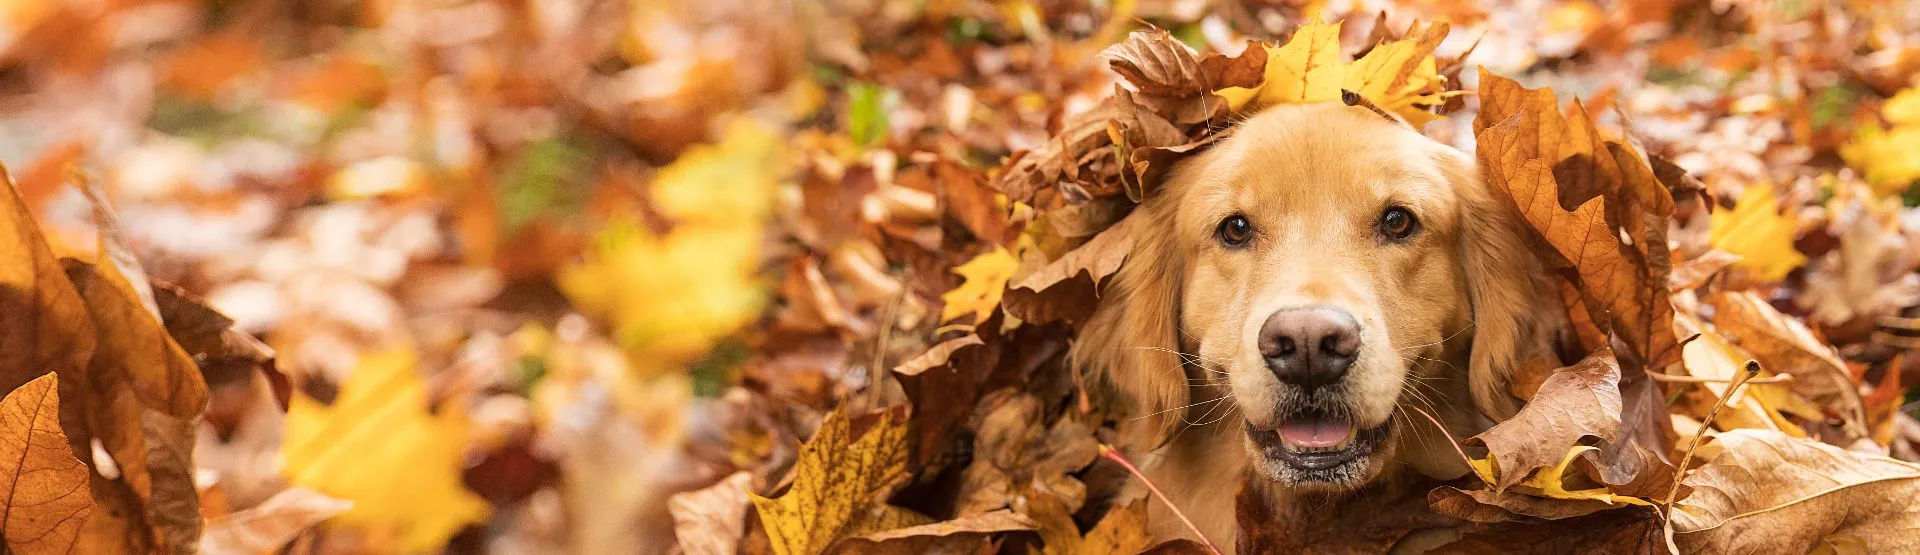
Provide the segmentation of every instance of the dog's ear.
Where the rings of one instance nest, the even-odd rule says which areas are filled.
[[[1130,426],[1143,447],[1156,447],[1165,441],[1182,425],[1189,396],[1187,378],[1178,327],[1184,259],[1171,244],[1173,231],[1172,205],[1163,198],[1150,201],[1132,214],[1133,247],[1122,267],[1103,292],[1100,305],[1070,350],[1070,358],[1075,372],[1098,374],[1132,406]]]
[[[1534,277],[1540,267],[1522,233],[1527,225],[1512,202],[1494,196],[1471,158],[1448,148],[1440,160],[1460,200],[1462,260],[1473,322],[1468,382],[1474,401],[1481,413],[1497,421],[1511,417],[1519,409],[1520,402],[1508,392],[1509,381],[1521,362],[1550,349],[1552,308],[1541,304],[1550,300]]]

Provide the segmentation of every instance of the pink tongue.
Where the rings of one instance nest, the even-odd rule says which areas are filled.
[[[1288,444],[1306,448],[1323,448],[1339,446],[1348,439],[1352,431],[1351,426],[1345,422],[1331,419],[1311,419],[1283,423],[1277,430]]]

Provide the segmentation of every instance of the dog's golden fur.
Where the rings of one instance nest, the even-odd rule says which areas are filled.
[[[1162,191],[1138,208],[1134,249],[1071,354],[1076,367],[1100,374],[1132,409],[1125,431],[1151,477],[1214,541],[1231,544],[1234,528],[1233,500],[1243,475],[1272,481],[1279,504],[1309,493],[1317,501],[1409,476],[1457,477],[1467,471],[1430,422],[1406,408],[1417,405],[1443,420],[1455,437],[1465,437],[1517,408],[1505,389],[1508,376],[1528,350],[1546,345],[1534,265],[1511,207],[1490,196],[1471,157],[1359,106],[1315,104],[1276,106],[1239,124],[1222,143],[1176,166]],[[1363,341],[1339,388],[1314,398],[1282,383],[1267,368],[1254,338],[1274,311],[1298,306],[1331,306],[1353,315]],[[1385,438],[1370,454],[1330,471],[1310,474],[1263,457],[1247,430],[1274,428],[1295,403],[1332,405],[1357,429],[1376,427]],[[1403,240],[1380,235],[1382,210],[1400,206],[1417,217],[1417,231]],[[1223,218],[1239,215],[1251,222],[1254,233],[1244,246],[1229,248],[1217,232]],[[1151,526],[1161,536],[1190,535],[1156,504]]]

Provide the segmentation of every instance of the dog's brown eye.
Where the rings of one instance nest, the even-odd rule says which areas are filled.
[[[1405,239],[1414,233],[1417,228],[1417,223],[1412,213],[1403,207],[1393,207],[1386,210],[1382,215],[1379,222],[1379,230],[1386,237],[1392,239]]]
[[[1223,243],[1229,246],[1240,246],[1245,244],[1251,237],[1253,230],[1250,222],[1243,216],[1235,215],[1227,218],[1221,222],[1217,230],[1217,235]]]

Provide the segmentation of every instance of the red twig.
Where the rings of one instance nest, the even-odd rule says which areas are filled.
[[[1162,492],[1134,465],[1116,450],[1106,444],[1100,444],[1098,448],[1101,457],[1115,462],[1121,465],[1135,477],[1141,480],[1153,495],[1163,502],[1208,549],[1216,555],[1223,555],[1222,551]]]
[[[1473,467],[1472,459],[1466,454],[1456,439],[1452,437],[1444,425],[1438,421],[1438,419],[1426,411],[1416,406],[1409,404],[1405,406],[1419,413],[1435,425],[1443,437],[1447,439],[1449,444],[1461,458],[1464,464],[1466,464],[1471,472]]]

